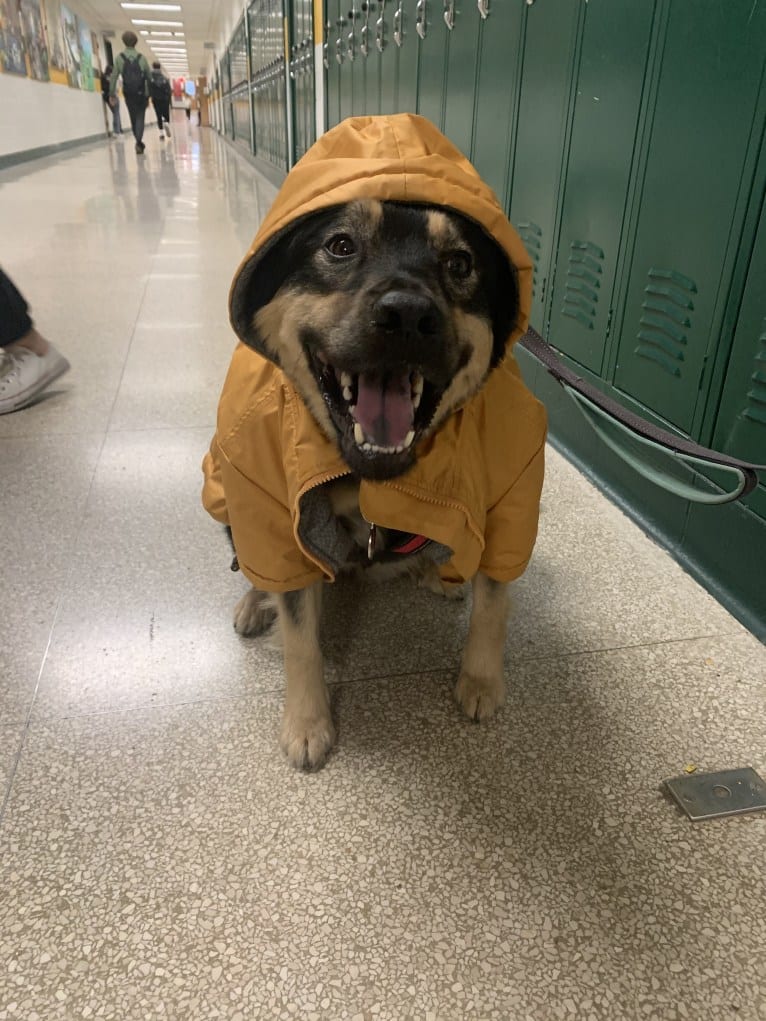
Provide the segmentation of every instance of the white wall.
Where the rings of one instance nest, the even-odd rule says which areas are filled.
[[[106,132],[100,91],[91,93],[47,82],[42,82],[9,74],[0,74],[0,155],[66,142]]]

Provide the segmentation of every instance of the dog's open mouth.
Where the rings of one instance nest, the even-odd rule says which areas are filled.
[[[368,457],[392,456],[410,460],[407,456],[417,438],[429,424],[437,407],[440,391],[428,381],[418,366],[388,371],[365,371],[354,373],[332,366],[320,353],[312,353],[311,358],[323,397],[342,436],[352,439],[357,449]]]

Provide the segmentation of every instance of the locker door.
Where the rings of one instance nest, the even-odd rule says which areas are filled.
[[[519,0],[491,0],[485,7],[487,16],[481,25],[477,96],[474,117],[473,162],[480,174],[494,190],[503,206],[507,204],[509,154],[514,125],[521,72],[521,47],[524,4]]]
[[[451,0],[419,0],[417,7],[416,22],[419,38],[419,54],[417,112],[429,119],[440,128],[444,128],[443,113],[448,28],[443,15],[449,12]]]
[[[392,17],[395,0],[377,0],[375,27],[375,43],[377,56],[379,81],[379,113],[384,114],[394,113],[396,109],[396,94],[397,48],[393,39]]]
[[[360,84],[354,95],[354,114],[373,114],[378,112],[378,85],[377,76],[378,72],[375,41],[375,3],[362,0],[359,6],[360,12],[357,35],[358,43],[358,77],[354,80]]]
[[[615,5],[611,0],[590,0],[586,8],[574,111],[550,314],[550,337],[556,346],[597,374],[601,376],[621,234],[636,135],[653,15],[653,3]]]
[[[360,0],[348,0],[346,35],[346,57],[350,64],[352,83],[351,114],[355,116],[366,112],[366,81],[365,60],[360,48],[360,31],[364,21]]]
[[[325,9],[323,59],[326,80],[327,112],[327,127],[331,128],[341,121],[341,86],[340,67],[335,54],[335,43],[337,39],[337,23],[339,16],[340,4],[339,0],[325,0]]]
[[[614,385],[684,431],[692,430],[707,355],[718,341],[723,300],[728,285],[727,250],[739,194],[763,66],[766,31],[766,7],[747,0],[730,0],[724,6],[712,0],[697,0],[692,18],[684,0],[675,0],[670,6],[648,149]]]
[[[399,112],[416,112],[417,101],[418,47],[419,40],[416,30],[416,0],[398,0],[393,22],[393,34],[394,42],[398,49],[398,61],[396,107]]]
[[[734,335],[733,344],[718,412],[713,442],[715,448],[757,463],[766,463],[766,204],[762,208],[755,246],[752,255],[743,299]],[[762,486],[760,505],[766,518],[766,486]]]
[[[473,117],[479,45],[479,33],[481,20],[474,0],[451,0],[444,15],[448,20],[447,27],[449,31],[446,70],[445,99],[445,133],[456,146],[470,159],[472,149],[473,129]]]
[[[553,245],[553,238],[567,121],[577,30],[583,3],[576,0],[548,0],[525,7],[523,70],[511,187],[511,219],[522,238],[535,268],[533,282],[532,326],[545,333],[544,313]]]
[[[348,17],[348,0],[338,0],[336,17],[333,28],[332,43],[330,48],[331,62],[335,63],[339,79],[340,96],[339,101],[339,115],[341,120],[351,116],[353,109],[353,97],[355,54],[349,55],[348,35],[352,32],[353,22]]]

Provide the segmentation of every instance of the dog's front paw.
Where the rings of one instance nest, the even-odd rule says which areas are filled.
[[[286,709],[282,722],[280,744],[289,761],[296,769],[315,770],[322,766],[336,739],[335,729],[329,713],[318,712],[313,716],[289,713]]]
[[[276,620],[277,610],[273,596],[252,588],[235,605],[233,622],[235,630],[242,636],[252,636],[260,634],[267,630]]]
[[[464,670],[460,675],[455,690],[455,696],[459,704],[467,716],[476,721],[482,721],[491,717],[498,708],[505,702],[505,684],[502,676],[497,677],[477,676]]]

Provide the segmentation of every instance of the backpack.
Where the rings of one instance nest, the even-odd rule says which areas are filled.
[[[145,79],[145,75],[140,63],[140,56],[133,60],[124,53],[121,55],[123,59],[122,76],[123,92],[126,99],[135,98],[146,98]]]
[[[168,79],[160,70],[153,70],[151,74],[150,85],[150,93],[152,99],[160,102],[169,101],[171,94],[171,87]]]

